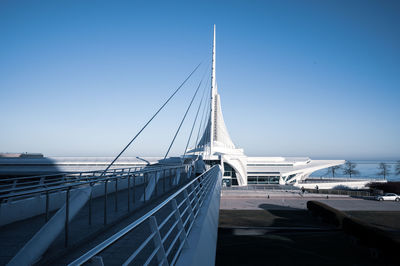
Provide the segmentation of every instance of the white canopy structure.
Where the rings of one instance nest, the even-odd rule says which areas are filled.
[[[297,184],[305,180],[314,171],[336,165],[343,164],[345,160],[312,160],[307,157],[296,158],[278,157],[249,157],[244,154],[243,149],[236,148],[229,134],[223,118],[220,96],[218,93],[216,78],[216,29],[214,24],[214,33],[212,53],[211,92],[211,100],[209,118],[207,125],[200,140],[195,147],[187,152],[187,154],[198,154],[202,155],[204,160],[209,162],[218,161],[224,168],[224,179],[229,181],[231,185],[237,185],[241,186],[253,183],[254,184],[276,183],[285,184]]]

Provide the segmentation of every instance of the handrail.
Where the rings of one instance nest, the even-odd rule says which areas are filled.
[[[384,179],[375,178],[359,177],[349,178],[345,177],[341,178],[342,177],[328,178],[323,177],[319,178],[314,177],[306,179],[302,180],[299,180],[298,183],[320,183],[339,182],[361,182],[365,181],[372,182],[380,181],[384,181]]]
[[[92,171],[83,171],[79,172],[74,171],[68,172],[60,172],[51,174],[41,175],[29,176],[1,179],[0,178],[0,183],[3,182],[10,182],[28,179],[40,178],[47,177],[55,176],[56,177],[63,175],[71,175],[87,173],[102,173],[105,171],[103,170],[94,170]],[[109,172],[113,172],[115,171],[136,168],[145,168],[143,167],[150,168],[161,168],[166,166],[158,165],[151,165],[147,166],[146,164],[142,164],[144,165],[128,167],[120,168],[111,168],[106,171]]]
[[[127,173],[124,175],[109,175],[111,176],[106,175],[102,177],[101,178],[96,176],[90,178],[95,180],[86,181],[76,180],[77,183],[73,184],[70,184],[75,180],[68,180],[60,182],[54,183],[51,184],[59,184],[57,183],[63,184],[67,184],[63,186],[55,186],[49,187],[47,188],[46,184],[38,185],[39,186],[44,186],[45,188],[40,190],[36,190],[24,192],[20,192],[20,194],[17,193],[9,195],[8,198],[12,197],[13,196],[22,196],[39,193],[52,191],[55,190],[59,190],[66,187],[70,188],[83,185],[88,184],[92,185],[98,182],[113,180],[119,178],[123,178],[131,176],[141,172],[139,171],[135,172]],[[26,187],[17,188],[13,190],[9,192],[13,192],[17,190],[24,190],[37,187],[38,186],[32,186],[25,188]],[[5,196],[0,196],[0,200],[1,199]],[[87,178],[81,178],[84,179],[89,179]],[[1,189],[0,192],[2,192]]]
[[[79,171],[63,172],[51,173],[53,174],[39,175],[29,176],[17,177],[2,179],[0,179],[0,182],[5,182],[9,181],[22,180],[36,178],[40,178],[47,177],[64,175],[68,175],[88,173],[95,173],[99,172],[100,173],[104,172],[104,170],[94,170],[92,171]],[[112,168],[107,171],[108,172],[112,172],[116,170],[120,170],[136,168],[141,168],[147,166],[144,164],[140,166],[136,166],[121,168]]]
[[[125,209],[129,213],[157,197],[166,193],[172,189],[177,189],[191,179],[194,172],[194,162],[188,164],[170,165],[159,165],[152,167],[148,167],[134,171],[110,171],[104,175],[99,172],[93,175],[83,176],[75,175],[64,181],[50,184],[44,184],[43,187],[30,186],[28,190],[15,190],[11,193],[0,195],[0,202],[6,211],[14,205],[9,203],[8,200],[17,199],[14,203],[23,208],[28,207],[24,205],[26,199],[37,206],[45,205],[44,210],[38,208],[33,214],[34,216],[44,214],[45,224],[56,216],[62,210],[63,199],[65,199],[65,214],[60,214],[65,216],[64,235],[64,246],[68,248],[70,235],[69,229],[72,217],[70,215],[70,203],[71,195],[76,195],[80,193],[79,189],[83,188],[86,192],[89,191],[90,195],[86,194],[83,209],[78,211],[79,213],[88,212],[88,226],[86,229],[93,232],[99,229],[92,228],[93,214],[93,204],[97,204],[103,205],[103,215],[95,219],[101,218],[104,225],[108,224],[109,211],[107,209],[109,195],[113,193],[113,199],[116,212],[118,209],[118,193],[124,193],[126,197],[122,200],[122,204],[127,199],[127,205]],[[1,220],[2,224],[6,224],[12,222],[31,217],[26,215],[15,215],[9,218]],[[126,213],[123,211],[119,213],[115,213],[111,216],[113,220],[121,218]],[[50,205],[50,199],[57,199],[55,204]],[[59,210],[54,214],[50,215],[51,211]],[[101,199],[95,201],[93,200],[101,196]],[[75,236],[74,239],[79,239],[81,236]],[[110,183],[116,185],[110,187]],[[93,187],[88,190],[89,186]]]
[[[82,175],[82,171],[81,173],[77,172],[79,173],[68,175],[66,175],[50,179],[42,179],[40,175],[38,180],[35,180],[21,183],[13,182],[12,184],[0,185],[0,192],[5,191],[7,191],[7,189],[3,189],[1,188],[12,186],[17,190],[20,189],[25,189],[30,187],[45,186],[49,184],[56,184],[60,180],[63,182],[72,182],[77,180],[78,179],[87,179],[96,177],[98,177],[93,174],[89,175]],[[112,174],[110,175],[124,173],[124,171],[121,171],[117,172],[109,172],[106,174]],[[135,170],[132,172],[136,172],[140,170],[141,169],[139,167],[139,170]],[[39,184],[37,185],[29,185],[31,184]],[[131,171],[127,171],[126,173],[130,172]],[[16,187],[17,186],[22,186],[20,187]]]
[[[189,166],[189,164],[183,164],[185,165],[172,166],[168,166],[162,165],[150,167],[143,168],[132,172],[130,171],[121,171],[117,172],[112,169],[106,173],[108,174],[102,176],[98,175],[99,176],[94,175],[89,177],[85,176],[80,176],[79,173],[75,173],[79,179],[70,180],[70,178],[59,183],[64,185],[57,186],[50,186],[48,187],[46,183],[35,185],[19,187],[14,187],[8,190],[0,190],[0,193],[6,193],[0,196],[0,203],[4,200],[18,197],[29,196],[42,193],[51,192],[74,188],[79,187],[85,185],[93,185],[97,183],[118,179],[121,179],[133,176],[141,175],[162,170],[168,170],[177,169]],[[102,171],[92,171],[90,172],[80,172],[83,173],[102,173]],[[45,187],[38,190],[37,187]],[[133,168],[123,168],[124,170]],[[57,183],[53,183],[53,185],[57,185]],[[138,169],[135,166],[134,169]],[[83,178],[86,181],[82,181]],[[74,176],[68,176],[71,177],[76,177]]]
[[[159,246],[154,248],[154,250],[147,261],[151,261],[151,258],[161,249],[165,256],[164,261],[171,250],[171,249],[183,232],[186,238],[203,203],[206,194],[213,183],[220,168],[217,164],[206,172],[191,181],[170,196],[158,205],[135,221],[112,236],[90,250],[86,253],[69,264],[70,265],[81,265],[89,260],[104,250],[109,247],[128,233],[135,229],[145,221],[149,219],[151,223],[156,223],[154,216],[155,214],[168,204],[172,202],[174,207],[171,213],[158,225],[156,225],[156,234],[152,233],[132,255],[128,259],[123,265],[130,263],[141,250],[153,237],[160,236],[159,229],[165,225],[165,223],[175,215],[178,214],[179,218],[172,226],[169,232],[179,224],[180,229],[172,242],[170,248],[166,251],[164,251],[164,241],[160,238]],[[171,264],[174,264],[183,246],[182,242],[174,256]],[[182,221],[183,213],[189,210],[190,212],[184,224]],[[179,207],[185,203],[187,203],[186,210],[179,214]],[[178,206],[177,201],[178,196],[182,193],[184,193],[184,198]],[[187,231],[185,229],[185,224],[191,219],[191,223]],[[189,196],[187,191],[190,187],[192,189]],[[196,205],[192,206],[193,201],[196,201]],[[190,199],[190,195],[194,195],[191,201]]]

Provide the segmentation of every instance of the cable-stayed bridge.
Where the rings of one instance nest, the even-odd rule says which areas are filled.
[[[122,265],[213,265],[215,261],[220,195],[221,186],[245,186],[249,184],[268,184],[293,185],[299,187],[331,187],[344,184],[355,187],[362,187],[371,180],[326,180],[322,183],[308,178],[313,171],[345,163],[343,160],[312,160],[307,157],[250,157],[245,155],[243,150],[236,147],[229,134],[223,118],[220,98],[216,80],[216,42],[214,25],[211,65],[201,63],[194,68],[122,150],[115,157],[95,165],[97,170],[88,169],[85,162],[66,162],[62,160],[52,160],[35,155],[34,162],[24,157],[0,160],[0,175],[13,177],[0,179],[0,240],[3,245],[0,255],[0,264],[17,265]],[[156,159],[143,158],[129,159],[122,157],[125,152],[157,117],[171,101],[199,71],[201,65],[205,68],[189,100],[184,104],[186,108],[164,156]],[[170,157],[170,152],[191,112],[193,117],[181,157]]]
[[[204,138],[211,138],[210,129],[213,111],[212,102],[213,85],[210,93],[204,80],[210,67],[207,65],[173,137],[164,156],[159,160],[152,162],[139,158],[144,162],[140,166],[119,168],[118,160],[143,132],[200,67],[199,63],[186,78],[113,160],[104,169],[93,171],[57,171],[57,165],[50,169],[48,175],[33,175],[37,169],[49,169],[48,165],[19,165],[31,174],[23,177],[24,170],[11,178],[0,179],[0,238],[2,243],[8,243],[1,249],[0,264],[16,265],[49,264],[74,265],[192,265],[208,265],[214,263],[215,255],[222,170],[220,164],[206,164],[202,157],[211,149],[199,151],[198,147],[205,147]],[[196,111],[183,155],[179,157],[167,157],[191,109]],[[214,44],[211,80],[215,81],[215,46]],[[195,99],[199,99],[197,108],[192,108]],[[189,147],[193,141],[194,148]],[[3,175],[11,174],[3,171]]]
[[[60,175],[19,178],[8,184],[3,183],[1,187],[2,210],[1,215],[11,220],[2,219],[2,223],[12,222],[1,227],[2,242],[7,239],[10,246],[3,248],[2,264],[17,265],[27,265],[35,263],[80,265],[92,261],[94,257],[107,265],[132,264],[153,264],[155,260],[160,264],[166,265],[179,263],[179,256],[186,257],[185,262],[193,256],[184,255],[185,245],[189,250],[188,243],[196,246],[204,232],[200,232],[207,228],[207,234],[216,237],[217,220],[213,226],[205,224],[209,212],[213,211],[212,215],[218,215],[221,174],[219,166],[215,166],[196,177],[196,164],[193,160],[180,165],[142,167],[144,168],[126,168],[109,170],[105,173],[99,171]],[[125,243],[125,251],[121,252],[121,243]],[[110,230],[117,232],[108,236]],[[129,225],[119,225],[129,221]],[[25,213],[14,213],[23,210]],[[207,243],[208,248],[213,243]],[[100,241],[99,245],[92,245]]]

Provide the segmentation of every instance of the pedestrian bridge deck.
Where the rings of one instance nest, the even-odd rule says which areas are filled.
[[[60,259],[68,259],[73,255],[86,250],[81,246],[89,242],[93,244],[105,238],[128,223],[138,218],[164,200],[192,178],[190,166],[184,165],[179,167],[168,167],[153,169],[147,171],[126,173],[116,178],[111,178],[104,182],[104,180],[89,182],[82,187],[93,185],[90,199],[68,223],[67,229],[63,228],[64,233],[58,234],[45,253],[39,258],[39,262],[44,263]],[[7,198],[3,195],[1,216],[8,215],[5,211],[12,204],[33,198],[41,204],[47,206],[42,208],[42,213],[23,220],[0,226],[0,264],[3,265],[9,262],[21,249],[53,216],[60,209],[51,210],[52,200],[56,201],[57,196],[61,193],[65,199],[69,193],[62,190],[51,190],[55,186],[48,186],[47,189],[38,192],[36,186],[34,194],[22,196],[16,193],[9,193]],[[94,195],[96,184],[99,191],[103,191],[102,195]],[[75,190],[70,188],[72,197]]]

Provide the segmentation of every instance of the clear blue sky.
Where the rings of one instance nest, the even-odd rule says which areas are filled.
[[[247,155],[268,156],[308,156],[314,158],[363,159],[400,159],[400,1],[197,1],[171,1],[0,1],[0,152],[41,152],[48,156],[60,155],[115,156],[192,69],[206,56],[211,57],[212,24],[217,24],[217,78],[226,123],[235,144],[244,149]],[[167,148],[196,84],[204,71],[204,66],[173,103],[143,134],[126,155],[163,155]],[[182,154],[190,123],[186,123],[171,154]]]

